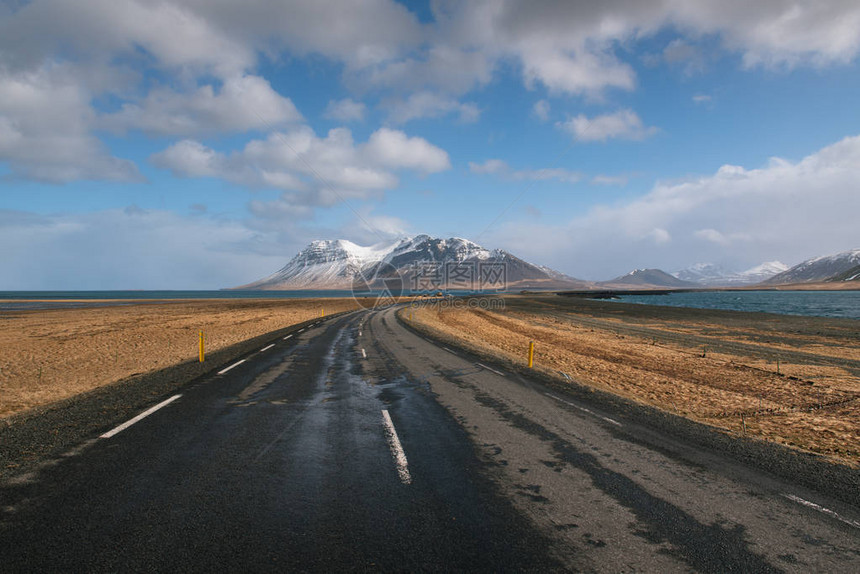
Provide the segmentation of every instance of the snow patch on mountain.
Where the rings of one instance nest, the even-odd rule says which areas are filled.
[[[767,284],[780,284],[803,283],[827,281],[839,276],[860,264],[860,249],[853,249],[837,254],[817,257],[806,260],[783,272],[778,274],[767,280]]]
[[[735,286],[756,284],[787,270],[788,266],[778,261],[769,261],[743,271],[729,270],[722,266],[710,263],[698,263],[672,274],[679,279],[705,286]]]
[[[276,273],[237,289],[350,289],[357,280],[373,280],[383,276],[390,276],[395,272],[410,284],[421,264],[431,262],[448,264],[455,263],[472,267],[472,280],[454,288],[477,288],[481,280],[479,266],[485,263],[505,265],[505,281],[510,286],[545,288],[562,288],[581,287],[586,284],[555,271],[538,267],[499,249],[489,250],[467,239],[456,237],[441,239],[424,235],[388,242],[383,242],[367,247],[345,240],[320,240],[312,242]]]

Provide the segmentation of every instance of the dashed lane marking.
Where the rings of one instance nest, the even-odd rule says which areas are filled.
[[[484,369],[492,372],[500,376],[506,376],[501,372],[485,365],[479,362],[474,363],[480,367]]]
[[[222,375],[226,373],[232,369],[245,362],[246,362],[246,359],[242,359],[233,364],[226,368],[218,372],[217,375]]]
[[[412,479],[408,467],[408,462],[388,410],[382,410],[383,419],[387,440],[394,459],[398,474],[400,479],[403,484],[411,484]]]
[[[364,348],[361,349],[362,356],[365,360],[367,357],[366,352]]]
[[[141,413],[135,417],[111,430],[101,435],[100,438],[105,439],[112,437],[152,414],[162,408],[166,406],[182,396],[181,394],[177,394]]]
[[[853,527],[860,529],[860,522],[859,522],[843,517],[836,512],[812,502],[804,499],[792,494],[782,494],[782,496],[799,504],[806,506],[840,521]]]
[[[265,347],[258,352],[264,352],[270,349],[276,345],[274,343]]]
[[[575,404],[560,398],[549,393],[543,393],[547,396],[558,401],[594,416],[612,424],[619,426],[623,425],[619,422],[613,419],[598,414],[584,407]]]

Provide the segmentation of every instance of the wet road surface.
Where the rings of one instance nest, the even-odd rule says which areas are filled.
[[[607,413],[425,339],[400,325],[391,309],[352,314],[320,322],[199,380],[129,427],[109,430],[35,475],[21,477],[0,487],[0,571],[558,571],[860,571],[860,522],[855,510],[628,422],[619,413]]]

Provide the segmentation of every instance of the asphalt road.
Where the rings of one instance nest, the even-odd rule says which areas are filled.
[[[0,571],[557,571],[860,571],[860,514],[857,510],[628,421],[622,413],[606,412],[427,340],[398,324],[392,309],[352,314],[321,322],[197,381],[133,424],[109,429],[40,471],[0,486]]]

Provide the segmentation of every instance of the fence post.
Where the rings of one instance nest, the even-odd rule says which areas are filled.
[[[204,362],[204,335],[203,330],[199,331],[199,362],[202,363]]]

